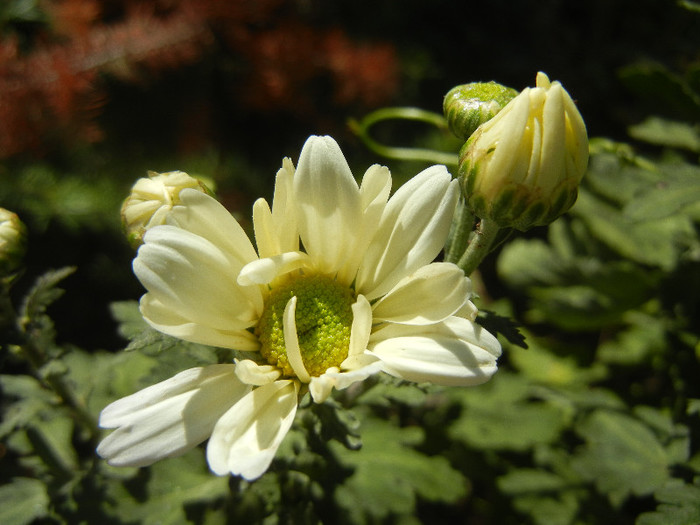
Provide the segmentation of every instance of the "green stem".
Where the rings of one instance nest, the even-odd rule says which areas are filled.
[[[467,207],[463,199],[460,199],[453,219],[450,233],[446,249],[445,262],[457,263],[467,247],[474,222],[474,216]]]
[[[457,264],[464,272],[468,276],[478,267],[481,262],[491,251],[500,229],[496,223],[488,219],[481,219],[477,228],[474,233],[474,236]]]
[[[444,130],[448,129],[446,119],[440,114],[412,107],[397,107],[395,108],[382,108],[367,115],[358,121],[351,119],[348,123],[352,131],[357,134],[370,150],[381,156],[402,160],[424,161],[453,166],[458,165],[458,158],[456,154],[423,148],[411,148],[388,146],[377,141],[371,137],[369,131],[372,126],[384,120],[413,120],[427,123]]]

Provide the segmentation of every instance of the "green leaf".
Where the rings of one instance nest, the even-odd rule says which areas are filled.
[[[56,286],[75,271],[76,267],[65,267],[60,269],[48,271],[37,279],[33,287],[25,297],[19,312],[18,323],[19,327],[38,349],[49,355],[56,353],[54,347],[54,331],[53,322],[46,313],[46,309],[55,301],[63,295],[64,291]]]
[[[497,479],[498,486],[500,490],[511,497],[515,508],[524,513],[530,515],[534,523],[540,525],[567,525],[571,523],[577,512],[579,505],[576,495],[569,490],[570,482],[556,474],[548,471],[535,469],[516,469]]]
[[[654,316],[635,311],[631,311],[624,315],[624,319],[628,324],[625,328],[613,337],[605,340],[598,346],[597,354],[599,359],[604,362],[625,365],[637,364],[649,359],[653,356],[663,352],[666,347],[666,333],[663,321],[658,316]]]
[[[532,469],[514,469],[507,474],[499,477],[497,481],[500,490],[510,495],[516,495],[535,492],[558,491],[564,488],[568,485],[567,481],[556,474],[544,470]]]
[[[679,255],[695,235],[692,223],[688,218],[680,216],[669,217],[663,221],[647,221],[641,222],[632,220],[620,210],[596,198],[583,189],[571,212],[583,220],[595,236],[609,248],[623,257],[642,264],[660,267],[665,270],[672,270],[677,263]]]
[[[670,72],[663,64],[652,62],[644,62],[629,65],[622,68],[619,73],[620,80],[629,90],[647,102],[650,108],[662,108],[666,111],[672,112],[680,118],[697,119],[700,114],[700,95],[694,92],[683,78]]]
[[[140,523],[144,525],[159,524],[163,525],[188,523],[185,506],[197,503],[214,501],[228,494],[228,478],[216,476],[209,472],[201,450],[194,450],[182,456],[161,461],[149,468],[150,475],[141,497],[133,497],[123,485],[122,480],[113,480],[110,484],[110,500],[108,511],[124,522]]]
[[[424,438],[423,431],[416,427],[401,428],[379,419],[366,419],[361,430],[363,445],[360,451],[350,451],[333,441],[330,446],[342,463],[353,470],[352,474],[335,492],[336,503],[349,514],[351,523],[368,523],[393,515],[409,515],[413,513],[417,497],[434,502],[453,503],[466,494],[466,481],[458,471],[453,470],[445,458],[424,455],[412,447],[420,444]]]
[[[700,521],[700,480],[696,479],[694,484],[687,484],[680,480],[676,479],[671,480],[654,494],[659,504],[656,511],[641,514],[635,525],[697,525]]]
[[[658,145],[675,148],[684,149],[694,152],[700,152],[700,134],[698,127],[682,122],[668,120],[656,117],[649,117],[641,123],[628,128],[628,132],[632,138]]]
[[[368,389],[359,396],[356,401],[359,404],[365,404],[384,407],[391,407],[393,402],[409,406],[419,406],[424,403],[427,395],[426,392],[414,383],[408,383],[397,380],[389,376],[381,375],[379,377],[380,382]]]
[[[667,454],[654,433],[640,421],[624,414],[602,410],[596,410],[576,425],[576,431],[586,441],[586,445],[581,448],[572,459],[572,466],[585,478],[593,482],[601,493],[606,494],[614,505],[620,504],[628,495],[646,496],[662,486],[669,478]]]
[[[0,423],[0,438],[3,438],[16,429],[25,427],[37,418],[52,412],[59,401],[58,397],[43,387],[39,381],[33,377],[24,375],[0,375],[0,388],[6,401],[9,397],[17,399],[7,405],[3,412],[3,417]]]
[[[700,169],[692,165],[678,163],[661,166],[664,173],[663,180],[642,189],[627,204],[624,208],[624,216],[634,221],[646,221],[663,219],[681,212],[688,206],[697,204],[700,200]]]
[[[532,390],[530,383],[525,377],[509,374],[504,371],[500,372],[486,384],[473,389],[451,389],[445,394],[464,405],[459,419],[454,421],[448,431],[450,437],[476,449],[526,451],[538,444],[554,442],[567,423],[567,415],[562,407],[540,400],[529,400]]]
[[[0,522],[4,525],[23,525],[31,523],[38,519],[49,516],[49,499],[45,485],[38,480],[27,478],[14,478],[10,483],[0,487]]]
[[[578,366],[574,357],[569,355],[561,356],[552,353],[543,343],[533,336],[528,336],[530,344],[528,351],[511,351],[509,355],[514,365],[527,377],[540,384],[561,387],[584,386],[591,382],[603,379],[608,372],[602,364],[596,363],[584,369]]]

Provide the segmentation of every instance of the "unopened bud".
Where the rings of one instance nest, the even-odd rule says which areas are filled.
[[[26,229],[24,225],[16,214],[0,207],[0,276],[6,276],[16,269],[20,264],[26,248]]]
[[[182,171],[175,171],[163,173],[149,172],[147,177],[138,179],[132,188],[130,194],[124,202],[121,209],[122,224],[131,245],[135,247],[139,246],[146,231],[153,226],[165,224],[166,217],[175,205],[179,204],[179,192],[188,187],[209,193],[203,183]]]
[[[513,89],[494,82],[475,82],[454,87],[446,95],[443,102],[443,111],[450,129],[454,135],[465,141],[469,138],[480,125],[494,117],[511,100],[517,96],[518,92]]]
[[[499,227],[511,227],[524,231],[534,226],[549,224],[572,206],[576,199],[580,181],[586,171],[588,160],[588,139],[584,122],[572,99],[559,82],[550,82],[547,76],[540,72],[537,76],[536,87],[525,89],[493,118],[479,127],[460,150],[459,173],[466,202],[476,216],[493,220]]]

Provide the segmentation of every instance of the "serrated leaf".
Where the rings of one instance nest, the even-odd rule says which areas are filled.
[[[57,285],[76,270],[76,267],[65,267],[60,269],[48,271],[37,279],[34,285],[25,298],[20,311],[20,323],[23,326],[45,313],[47,307],[61,296],[65,291],[56,287]]]
[[[3,413],[3,417],[0,423],[0,437],[4,437],[17,428],[23,428],[41,415],[52,412],[59,400],[57,396],[43,387],[39,381],[33,377],[24,375],[0,375],[0,388],[5,399],[16,398],[14,402],[8,404]]]
[[[445,458],[424,455],[412,447],[423,441],[423,431],[416,427],[401,428],[381,420],[366,419],[361,432],[363,447],[358,451],[349,451],[341,446],[331,442],[331,448],[338,456],[342,464],[353,469],[353,473],[335,492],[336,503],[349,514],[353,523],[364,523],[384,518],[390,515],[409,515],[413,513],[417,497],[434,502],[453,502],[466,495],[466,481],[459,472],[453,470]]]
[[[402,382],[391,377],[382,375],[380,378],[380,382],[368,389],[361,395],[357,399],[357,403],[385,407],[389,407],[394,402],[409,406],[418,406],[424,403],[427,395],[426,392],[414,383],[410,383]]]
[[[33,287],[25,297],[19,311],[18,326],[35,348],[49,356],[56,354],[54,339],[55,335],[52,321],[46,313],[46,309],[65,292],[56,286],[77,269],[73,267],[66,267],[56,270],[48,271],[37,279]]]
[[[46,486],[41,482],[35,479],[25,478],[14,478],[10,483],[0,487],[0,522],[4,525],[26,525],[49,515],[49,499]]]
[[[110,485],[111,497],[114,504],[110,511],[123,522],[140,523],[144,525],[177,525],[188,522],[185,506],[193,503],[213,501],[228,494],[228,478],[216,476],[208,471],[203,455],[200,450],[194,450],[182,456],[161,461],[150,467],[150,476],[145,487],[145,497],[140,501],[130,495],[119,480],[114,480]]]
[[[534,469],[516,469],[498,478],[497,482],[500,490],[512,497],[513,505],[519,511],[529,515],[536,525],[566,525],[570,524],[578,509],[579,505],[578,500],[572,492],[567,490],[570,485],[569,481],[549,471]]]
[[[645,496],[662,486],[669,478],[667,457],[664,449],[653,432],[645,425],[638,420],[624,414],[601,410],[596,410],[576,426],[577,433],[586,440],[586,445],[579,450],[572,460],[572,465],[585,478],[593,482],[601,493],[607,494],[613,504],[618,504],[631,494]]]
[[[150,327],[145,321],[139,309],[139,305],[138,301],[131,300],[125,301],[114,302],[110,304],[110,311],[114,320],[118,322],[118,333],[127,340],[133,340],[145,330]]]
[[[654,495],[659,504],[655,512],[642,513],[637,520],[636,525],[697,525],[700,521],[700,486],[697,479],[694,484],[687,484],[680,480],[672,479],[665,486],[656,491]]]

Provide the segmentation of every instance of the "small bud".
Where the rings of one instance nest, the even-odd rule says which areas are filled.
[[[0,276],[7,276],[19,266],[26,249],[26,229],[24,225],[16,214],[0,207]]]
[[[465,198],[470,209],[478,217],[491,219],[501,227],[511,227],[524,231],[534,226],[549,224],[572,206],[576,199],[579,183],[586,170],[588,161],[588,139],[584,122],[572,99],[559,82],[550,83],[546,74],[539,72],[535,88],[526,88],[495,117],[479,127],[460,151],[459,173]]]
[[[164,224],[167,215],[173,207],[179,203],[179,192],[186,188],[192,188],[208,193],[204,184],[184,172],[178,171],[159,173],[148,171],[148,178],[139,178],[132,188],[130,194],[125,200],[121,209],[122,226],[131,245],[137,248],[142,242],[143,236],[148,229],[154,226]]]
[[[454,87],[446,95],[443,102],[443,111],[450,129],[454,135],[465,141],[469,138],[480,125],[494,117],[511,100],[517,96],[517,91],[494,82],[475,82]]]

